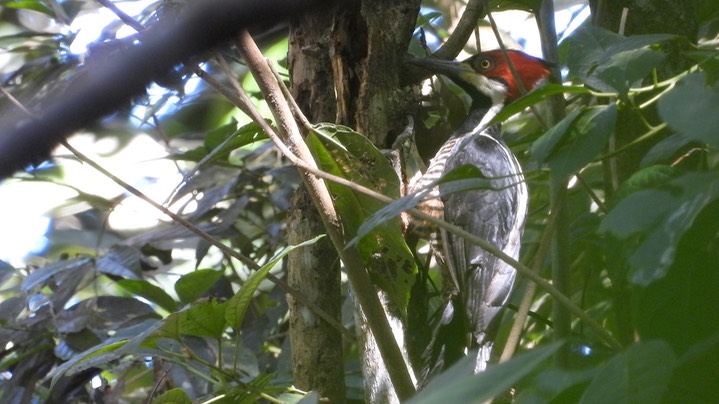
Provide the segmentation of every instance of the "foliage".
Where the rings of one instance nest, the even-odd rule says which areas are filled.
[[[697,2],[697,20],[703,23],[701,42],[662,33],[627,37],[585,25],[561,45],[562,63],[568,70],[564,85],[547,85],[506,108],[500,120],[560,93],[566,97],[566,116],[554,125],[543,125],[545,119],[526,112],[505,123],[506,138],[522,161],[531,191],[530,214],[521,262],[532,263],[543,277],[550,278],[550,260],[540,261],[542,239],[552,231],[549,186],[551,180],[571,179],[567,202],[572,286],[568,297],[625,346],[619,351],[608,345],[591,326],[574,321],[571,340],[552,343],[552,300],[544,290],[535,295],[516,357],[475,377],[461,361],[416,395],[416,402],[447,400],[483,402],[511,390],[518,402],[610,402],[708,401],[716,398],[719,349],[719,170],[717,122],[719,59],[714,33],[719,14],[710,1]],[[166,204],[199,228],[239,252],[258,268],[225,254],[174,222],[160,222],[149,229],[119,230],[107,224],[113,209],[131,198],[121,191],[101,192],[72,178],[72,160],[64,158],[17,176],[12,182],[46,182],[72,189],[76,195],[55,209],[50,248],[23,269],[0,261],[0,402],[93,400],[100,393],[106,401],[198,402],[220,397],[230,402],[317,400],[317,396],[293,389],[285,334],[287,308],[283,293],[267,279],[283,275],[283,258],[291,248],[284,241],[285,213],[299,178],[295,168],[276,155],[259,126],[235,111],[231,103],[202,83],[184,95],[184,85],[191,81],[189,70],[177,68],[139,99],[90,130],[97,142],[114,138],[118,152],[142,131],[167,148],[168,158],[183,175]],[[32,110],[42,108],[42,95],[60,86],[80,68],[81,60],[69,50],[75,34],[25,27],[22,13],[40,13],[66,24],[96,5],[74,2],[21,1],[4,3],[1,45],[15,60],[0,72],[1,85]],[[388,205],[341,185],[330,186],[346,232],[356,245],[378,284],[404,308],[417,265],[401,237],[399,213],[417,203],[410,196]],[[320,168],[395,199],[399,197],[397,176],[378,149],[350,128],[322,123],[307,141]],[[104,30],[105,42],[94,44],[85,64],[107,52],[121,52],[126,40],[116,38],[119,21]],[[449,24],[438,17],[447,11],[429,7],[417,23],[444,36]],[[569,344],[573,352],[571,369],[560,368],[549,360],[561,343]],[[135,17],[144,24],[177,5],[151,5]],[[495,1],[492,8],[537,9],[537,1]],[[233,62],[230,67],[248,90],[256,87],[243,65]],[[470,170],[452,175],[480,187],[483,180]],[[527,282],[519,285],[510,306],[517,308]],[[217,63],[203,64],[213,77],[224,74]],[[286,41],[281,39],[274,52],[284,56]],[[347,355],[348,374],[355,368],[354,355]],[[689,60],[685,68],[673,70],[675,60]],[[160,181],[154,173],[146,173],[143,182]],[[249,91],[262,109],[262,93]],[[502,336],[507,334],[512,319],[506,315]],[[237,57],[230,48],[221,50],[225,58]],[[2,110],[16,108],[3,97]],[[413,50],[421,47],[419,35],[413,41]],[[349,398],[361,397],[354,389]]]

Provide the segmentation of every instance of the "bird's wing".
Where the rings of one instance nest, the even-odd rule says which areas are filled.
[[[491,186],[486,189],[477,189],[449,194],[443,197],[445,220],[487,241],[497,248],[517,258],[521,233],[526,212],[526,201],[521,201],[526,195],[526,188],[518,162],[504,143],[484,133],[471,136],[459,144],[445,166],[445,173],[465,164],[471,164],[479,168],[486,178],[491,178]],[[458,281],[468,326],[480,345],[486,337],[493,338],[493,330],[498,324],[492,323],[506,302],[514,282],[516,273],[514,269],[492,254],[456,235],[446,234],[444,241],[446,258]]]

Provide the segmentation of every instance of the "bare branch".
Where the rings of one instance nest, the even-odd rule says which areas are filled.
[[[133,97],[142,93],[147,85],[154,79],[160,77],[172,67],[200,54],[229,39],[241,29],[263,23],[276,22],[307,10],[310,6],[329,5],[333,0],[203,0],[190,3],[177,19],[164,19],[140,34],[140,44],[130,48],[118,56],[99,61],[78,75],[64,92],[51,94],[36,119],[20,119],[11,113],[0,118],[0,178],[4,178],[32,163],[37,163],[48,157],[52,149],[69,135],[117,109]]]

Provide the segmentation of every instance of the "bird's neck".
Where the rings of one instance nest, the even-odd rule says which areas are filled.
[[[453,134],[452,137],[456,137],[460,138],[468,135],[477,134],[483,132],[487,129],[489,122],[496,116],[503,106],[502,104],[477,105],[473,104],[468,116]],[[490,135],[494,136],[500,132],[498,131],[487,131]]]

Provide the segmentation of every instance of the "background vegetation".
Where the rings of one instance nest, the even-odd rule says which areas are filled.
[[[236,402],[317,400],[320,395],[334,401],[364,399],[351,303],[337,255],[315,210],[296,167],[273,148],[261,121],[248,118],[247,103],[237,102],[242,87],[272,125],[284,127],[270,116],[265,90],[250,74],[237,48],[227,45],[158,79],[149,91],[68,142],[128,183],[117,189],[90,180],[91,162],[64,148],[57,151],[53,161],[17,174],[2,185],[51,183],[44,193],[70,189],[69,197],[49,209],[48,247],[23,265],[0,262],[0,399],[4,402]],[[717,396],[719,365],[719,114],[719,7],[713,0],[655,1],[591,2],[593,16],[555,48],[547,27],[547,1],[489,1],[489,10],[523,9],[542,15],[543,50],[557,55],[564,82],[547,85],[509,108],[505,117],[536,105],[504,124],[507,140],[524,165],[531,194],[529,220],[523,241],[522,272],[502,329],[506,361],[475,377],[463,362],[441,375],[415,396],[416,401],[480,402],[497,396],[523,402],[710,402]],[[316,128],[342,142],[341,148],[311,130],[307,141],[320,168],[397,199],[399,183],[380,154],[407,125],[407,113],[413,114],[419,151],[432,148],[463,111],[461,93],[450,85],[434,84],[443,97],[430,105],[406,79],[405,54],[424,55],[427,42],[434,50],[480,2],[425,1],[417,18],[418,1],[364,1],[290,20],[291,33],[264,29],[255,36],[311,123],[332,122]],[[112,7],[108,2],[2,1],[3,92],[2,109],[21,117],[20,102],[33,113],[44,110],[43,99],[97,60],[119,56],[135,37],[117,39],[119,29],[131,21],[113,22],[83,58],[69,51],[76,34],[67,28],[79,14]],[[377,269],[376,251],[388,245],[378,260],[389,272],[372,272],[375,284],[404,299],[417,269],[399,236],[399,221],[394,218],[357,245],[359,262]],[[347,242],[383,203],[333,183],[331,188]],[[141,228],[123,225],[122,210],[138,200],[130,186],[150,192],[180,217],[152,221]],[[131,175],[130,165],[108,159],[140,141],[161,147],[163,165],[144,165],[146,172]],[[133,18],[137,30],[183,7],[180,2],[151,2]],[[318,312],[301,308],[310,301],[350,330],[320,320]],[[554,291],[531,280],[533,275],[551,281]],[[412,269],[401,279],[399,265],[409,262]],[[557,10],[582,2],[554,2]],[[33,25],[40,16],[53,25]],[[182,218],[201,233],[188,230]]]

